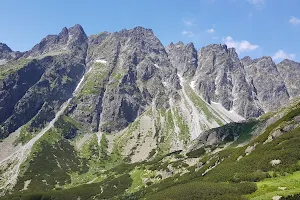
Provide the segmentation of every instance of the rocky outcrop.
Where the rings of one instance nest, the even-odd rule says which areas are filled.
[[[84,61],[87,47],[87,37],[83,29],[80,25],[76,25],[68,29],[65,26],[62,30],[58,35],[49,35],[44,38],[41,42],[33,47],[30,51],[26,52],[23,56],[25,58],[32,58],[36,57],[49,55],[52,56],[62,54],[73,54],[77,56],[77,58],[83,59]]]
[[[89,39],[89,46],[87,54],[87,62],[88,66],[91,70],[91,74],[98,70],[102,70],[102,75],[93,87],[97,89],[91,94],[85,94],[79,97],[81,100],[77,103],[73,105],[74,109],[69,115],[75,117],[79,122],[84,122],[90,123],[93,131],[114,132],[122,129],[135,120],[145,109],[145,107],[155,101],[157,105],[164,106],[166,102],[160,102],[163,98],[167,99],[168,93],[176,91],[180,86],[176,71],[172,68],[166,52],[163,46],[160,42],[154,35],[151,29],[147,29],[139,27],[129,30],[123,30],[119,32],[111,33],[106,32],[91,36]],[[97,106],[92,106],[90,110],[83,109],[87,107],[86,101],[93,102]],[[168,89],[162,84],[167,82]]]
[[[36,83],[41,77],[45,70],[44,66],[36,60],[32,60],[24,65],[20,70],[15,73],[8,76],[4,79],[0,81],[0,123],[4,122],[12,113],[15,105],[24,95],[28,89]]]
[[[172,43],[166,47],[166,50],[172,64],[177,70],[180,75],[186,78],[192,78],[194,75],[197,68],[197,52],[193,44],[194,43],[190,43],[186,45],[185,46],[182,42],[177,42],[179,43],[175,44]]]
[[[54,118],[55,114],[64,101],[72,96],[72,93],[85,71],[85,57],[87,49],[87,38],[81,26],[77,25],[68,29],[64,28],[60,34],[56,36],[48,36],[31,50],[25,53],[23,58],[18,60],[13,63],[9,63],[3,67],[11,69],[4,73],[8,75],[1,82],[0,87],[1,101],[0,106],[2,110],[0,117],[1,128],[0,133],[1,138],[6,137],[21,126],[29,122],[29,130],[39,129]],[[35,57],[38,59],[30,61],[31,57]],[[69,51],[64,52],[65,48]]]
[[[300,63],[290,60],[286,59],[276,65],[278,66],[277,67],[278,71],[283,79],[284,82],[288,92],[290,98],[294,98],[299,96],[300,94]]]
[[[281,107],[287,104],[289,99],[289,95],[283,79],[280,74],[275,63],[273,62],[271,57],[264,57],[252,60],[248,58],[241,60],[244,66],[246,71],[246,78],[248,83],[252,85],[255,94],[261,106],[265,112],[271,111]]]
[[[18,54],[4,44],[0,43],[0,59],[7,61],[15,60],[20,63],[23,59],[29,63],[24,64],[18,64],[14,66],[9,62],[1,67],[0,111],[1,135],[5,137],[23,124],[30,123],[30,128],[39,128],[52,119],[59,106],[70,97],[82,75],[86,72],[86,77],[78,94],[71,102],[65,114],[81,124],[84,130],[95,132],[101,131],[108,133],[116,132],[125,128],[134,121],[150,106],[156,109],[167,109],[175,105],[180,101],[183,106],[186,102],[182,99],[179,75],[187,88],[193,88],[193,99],[202,114],[200,103],[204,100],[212,106],[218,106],[246,118],[257,117],[265,112],[273,110],[286,104],[289,99],[300,95],[297,85],[298,73],[299,64],[291,61],[286,60],[276,66],[270,57],[265,57],[253,60],[249,57],[240,60],[235,50],[224,45],[213,44],[202,48],[198,53],[192,43],[185,45],[181,42],[164,47],[151,29],[140,27],[112,33],[104,32],[87,37],[81,25],[76,25],[70,28],[65,28],[57,35],[49,35],[27,52]]]
[[[250,86],[246,80],[246,73],[243,66],[240,61],[237,54],[233,48],[229,48],[225,45],[211,45],[201,48],[198,54],[198,67],[195,75],[193,79],[195,89],[208,103],[215,102],[220,103],[228,110],[232,110],[244,117],[258,117],[262,112],[260,108],[255,102],[255,96],[252,95],[252,91]]]
[[[16,59],[22,56],[22,53],[17,51],[17,52],[12,51],[11,48],[9,48],[6,44],[2,43],[0,43],[0,65],[1,65],[5,63],[9,60]]]

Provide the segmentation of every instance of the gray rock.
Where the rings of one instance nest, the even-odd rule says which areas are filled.
[[[292,98],[296,97],[300,95],[300,63],[290,60],[284,59],[286,60],[284,60],[278,64],[277,63],[277,68],[284,82],[290,97]]]
[[[248,83],[253,86],[253,91],[259,102],[265,113],[266,112],[277,109],[287,104],[289,100],[289,95],[283,79],[279,73],[276,66],[271,57],[263,57],[258,59],[252,60],[247,59],[247,60],[242,59],[242,62],[245,68],[246,72],[246,78]]]
[[[172,64],[177,70],[178,73],[182,76],[188,78],[192,78],[194,75],[197,68],[197,52],[193,44],[194,43],[190,43],[186,45],[185,45],[181,42],[179,42],[175,45],[172,43],[166,47],[166,50]]]
[[[252,95],[252,91],[250,86],[247,82],[245,76],[246,76],[244,68],[239,59],[237,54],[233,48],[228,49],[226,45],[218,45],[214,44],[201,48],[198,54],[198,67],[195,75],[193,79],[196,82],[195,87],[196,91],[209,103],[214,102],[220,103],[228,110],[233,110],[242,116],[247,118],[250,117],[256,117],[261,115],[262,111],[259,106],[255,102],[255,96]]]
[[[16,59],[22,56],[22,53],[18,51],[16,52],[12,51],[11,48],[9,48],[6,44],[2,43],[0,43],[0,61],[1,61],[2,60],[4,65],[4,61],[13,60],[11,59]],[[2,63],[0,62],[0,66]]]
[[[155,101],[157,106],[167,106],[168,99],[168,95],[180,88],[179,80],[175,70],[169,60],[165,49],[161,43],[153,33],[151,29],[147,29],[139,27],[129,30],[123,30],[119,32],[111,33],[105,32],[89,37],[89,44],[86,61],[88,67],[92,67],[91,73],[93,73],[95,61],[99,60],[106,61],[105,67],[108,72],[101,80],[96,87],[100,90],[96,94],[90,95],[86,95],[72,107],[76,108],[69,114],[78,121],[90,124],[93,131],[114,132],[122,129],[132,122],[145,110],[146,106]],[[84,108],[89,104],[97,104],[88,110]],[[163,83],[167,83],[168,87],[166,88]]]

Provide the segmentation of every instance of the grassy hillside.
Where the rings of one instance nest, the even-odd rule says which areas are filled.
[[[200,146],[192,151],[177,151],[166,154],[158,154],[146,162],[126,163],[126,160],[112,164],[115,155],[108,152],[108,139],[103,137],[98,149],[96,143],[86,147],[86,151],[77,155],[71,152],[76,152],[65,145],[61,146],[64,140],[58,139],[53,141],[55,148],[47,147],[48,151],[37,149],[35,159],[27,162],[29,167],[35,162],[41,162],[46,157],[59,161],[63,160],[68,163],[60,166],[65,170],[64,174],[59,167],[54,167],[58,173],[47,172],[52,178],[44,177],[47,182],[56,181],[56,187],[42,184],[39,191],[36,187],[29,187],[25,190],[19,189],[25,186],[18,186],[13,194],[5,196],[1,199],[144,199],[154,200],[212,199],[232,200],[237,199],[271,199],[275,196],[282,196],[286,199],[297,199],[300,194],[300,115],[300,103],[296,103],[273,114],[264,116],[255,122],[232,123],[216,129],[219,134],[233,135],[216,145]],[[33,168],[25,173],[22,179],[24,183],[30,179],[29,172],[37,174],[33,180],[40,179],[41,174],[47,171],[49,167],[45,166],[39,169]],[[84,183],[72,184],[74,174],[69,172],[75,172],[82,177],[89,177]],[[54,154],[59,157],[53,157],[53,151],[69,151],[68,156],[58,152]],[[90,157],[94,150],[97,157]],[[46,145],[48,143],[40,143]]]

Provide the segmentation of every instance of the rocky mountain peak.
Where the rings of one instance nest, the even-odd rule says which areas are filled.
[[[252,60],[253,61],[242,60],[243,65],[246,72],[246,78],[249,84],[253,86],[257,98],[265,112],[278,108],[286,104],[289,100],[289,95],[285,84],[282,77],[279,72],[277,67],[270,56],[265,56]]]
[[[36,45],[29,51],[25,53],[24,57],[37,57],[43,55],[58,54],[63,53],[69,51],[86,51],[87,45],[82,46],[82,45],[87,43],[87,37],[83,29],[80,25],[76,25],[68,29],[65,26],[62,30],[58,35],[49,35],[42,39],[40,43]]]
[[[251,64],[252,60],[251,57],[247,56],[245,56],[245,57],[241,59],[241,61],[243,65],[247,65]]]
[[[75,37],[80,37],[87,38],[86,34],[83,29],[81,25],[78,24],[74,25],[75,26],[69,28],[68,31],[69,35],[73,35]],[[63,30],[64,32],[64,29]]]
[[[6,44],[2,43],[0,43],[0,52],[12,52],[12,51]]]
[[[184,46],[184,43],[181,41],[180,41],[175,44],[179,46]]]
[[[188,49],[189,48],[195,49],[195,47],[193,43],[191,42],[186,45]]]
[[[222,44],[211,44],[201,48],[199,53],[202,55],[209,54],[213,52],[215,54],[227,54],[229,52],[227,46],[228,45]],[[235,51],[234,49],[230,51]]]
[[[286,59],[281,62],[277,64],[277,68],[287,88],[288,93],[291,98],[294,98],[300,95],[300,91],[299,87],[300,83],[300,63],[287,59]]]
[[[152,29],[148,29],[140,26],[138,26],[134,28],[129,30],[125,29],[121,30],[120,32],[116,32],[119,36],[124,37],[146,37],[144,36],[149,37],[155,37],[153,32]]]
[[[299,66],[299,63],[289,59],[284,59],[284,60],[277,64],[277,66],[280,66],[293,64],[297,65],[298,64]]]
[[[68,30],[65,26],[61,31],[58,36],[61,38],[67,36],[68,34]]]
[[[20,58],[19,57],[23,54],[17,51],[17,52],[12,51],[10,47],[9,47],[5,44],[4,43],[0,43],[0,64],[2,64],[6,62],[8,60]]]
[[[174,67],[176,68],[178,73],[182,76],[188,77],[191,78],[195,73],[197,66],[197,52],[192,42],[186,45],[185,46],[183,42],[180,41],[175,45],[172,43],[166,47],[166,50],[173,66]]]

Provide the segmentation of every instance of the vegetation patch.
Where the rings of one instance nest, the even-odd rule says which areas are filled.
[[[272,199],[273,196],[286,196],[294,194],[299,194],[300,192],[300,173],[299,171],[294,173],[283,176],[274,177],[265,179],[257,183],[257,186],[258,190],[252,194],[247,196],[251,199],[257,200],[262,199],[260,200],[267,199]]]
[[[95,63],[90,73],[87,74],[85,79],[84,82],[83,86],[78,95],[78,99],[79,98],[83,96],[86,96],[94,94],[100,94],[104,92],[105,83],[108,81],[109,75],[109,71],[105,65],[106,64],[100,63]]]
[[[82,173],[87,171],[87,167],[85,163],[77,156],[75,151],[72,145],[66,140],[61,138],[54,128],[52,128],[34,145],[31,154],[28,159],[21,167],[22,174],[19,178],[17,184],[14,189],[15,191],[19,191],[23,189],[25,181],[32,180],[28,186],[28,191],[34,192],[35,191],[44,191],[53,189],[57,186],[63,186],[71,181],[70,177],[68,173],[71,172],[78,172]]]
[[[219,119],[223,119],[222,118],[219,114],[208,107],[207,105],[189,86],[185,85],[185,91],[186,91],[188,96],[190,97],[192,101],[199,111],[204,113],[208,120],[210,121],[214,120],[221,126],[225,124]]]
[[[212,200],[210,199],[219,200],[238,200],[243,199],[242,195],[248,194],[256,190],[255,184],[247,183],[235,184],[221,183],[199,182],[193,182],[185,184],[181,184],[177,186],[171,187],[156,193],[146,195],[146,199],[153,200],[151,199],[162,200],[189,200],[193,199]]]
[[[68,189],[56,190],[41,192],[28,192],[30,191],[16,193],[16,194],[6,196],[1,199],[5,200],[20,200],[18,199],[27,200],[48,200],[52,199],[59,200],[73,200],[82,199],[86,200],[99,199],[119,199],[118,196],[122,196],[125,192],[132,184],[132,180],[128,174],[123,175],[116,178],[110,177],[104,181],[97,183],[87,184],[72,188]]]
[[[4,64],[6,65],[0,65],[0,80],[2,80],[9,75],[14,73],[26,66],[33,60],[30,59],[21,59],[14,61],[9,61],[11,62]]]
[[[201,147],[201,148],[191,151],[186,154],[188,156],[186,157],[193,158],[197,158],[205,154],[205,152],[206,152],[204,147]]]

